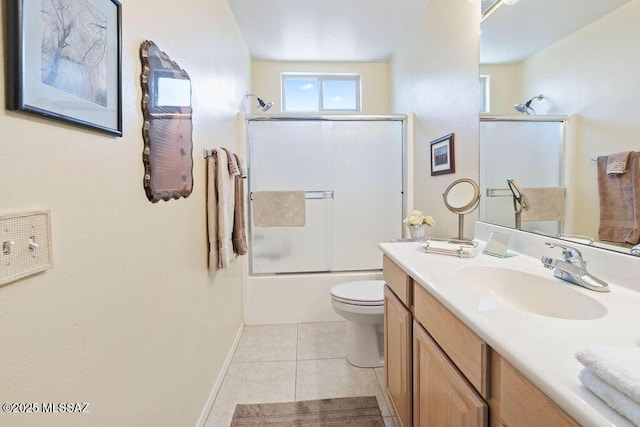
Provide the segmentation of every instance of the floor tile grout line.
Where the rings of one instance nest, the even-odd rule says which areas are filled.
[[[299,341],[300,327],[300,323],[296,324],[296,346],[295,363],[294,384],[294,401],[297,401],[297,384],[298,362],[298,351]]]
[[[271,360],[258,360],[240,361],[232,362],[231,364],[240,364],[261,363],[282,362],[295,362],[295,359],[275,359]]]

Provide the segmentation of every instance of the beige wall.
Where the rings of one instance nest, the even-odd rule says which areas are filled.
[[[596,165],[590,158],[624,151],[640,149],[640,46],[638,42],[640,38],[640,0],[634,0],[589,26],[523,62],[520,66],[524,93],[533,94],[544,93],[546,101],[536,104],[536,112],[544,114],[578,114],[574,161],[574,188],[576,200],[575,233],[597,236],[599,220],[599,205],[597,188]]]
[[[437,237],[450,237],[457,234],[457,216],[447,210],[443,203],[442,194],[449,184],[459,178],[478,179],[478,98],[478,64],[479,4],[446,0],[431,0],[420,22],[409,33],[403,44],[394,54],[390,66],[392,101],[392,113],[415,112],[414,207],[432,215],[437,223],[431,234]],[[431,177],[430,172],[430,141],[451,132],[455,133],[455,155],[456,173]],[[466,235],[472,236],[477,211],[467,216],[465,223]]]
[[[205,166],[201,148],[220,144],[238,150],[236,116],[244,107],[244,93],[250,86],[250,57],[225,0],[186,0],[180,3],[140,0],[123,2],[123,90],[124,138],[117,138],[13,112],[0,111],[1,213],[50,208],[52,219],[54,268],[44,273],[0,287],[0,402],[90,402],[89,414],[0,414],[0,426],[195,426],[242,322],[242,263],[237,259],[228,271],[208,274],[205,211]],[[143,177],[139,73],[139,45],[149,38],[190,73],[193,85],[194,127],[194,191],[190,198],[152,204],[146,198],[142,184]]]
[[[327,63],[321,62],[317,63],[311,62],[263,62],[257,61],[252,63],[252,91],[262,98],[265,102],[272,101],[276,104],[267,114],[277,114],[282,112],[281,91],[281,73],[288,72],[341,73],[361,73],[362,99],[362,114],[379,115],[390,114],[388,64],[384,63]],[[252,99],[248,108],[255,113],[256,99]]]
[[[490,76],[490,109],[489,114],[520,114],[515,111],[514,106],[517,103],[521,103],[525,101],[522,97],[517,64],[503,64],[499,65],[480,65],[480,74]]]

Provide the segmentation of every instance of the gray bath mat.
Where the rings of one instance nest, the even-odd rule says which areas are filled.
[[[237,404],[230,427],[246,426],[319,427],[385,427],[375,395],[364,397],[351,397],[292,402],[255,404]]]

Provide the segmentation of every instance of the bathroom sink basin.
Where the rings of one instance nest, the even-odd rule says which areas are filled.
[[[583,320],[600,318],[607,314],[607,308],[597,300],[576,290],[572,284],[557,280],[552,280],[536,275],[520,271],[502,268],[485,266],[475,266],[461,269],[456,273],[456,277],[460,279],[460,284],[469,286],[480,293],[491,297],[497,300],[520,310],[544,316],[567,319]]]

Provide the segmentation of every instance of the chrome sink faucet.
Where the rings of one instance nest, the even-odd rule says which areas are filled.
[[[554,269],[554,276],[561,279],[598,292],[610,292],[608,284],[587,272],[586,264],[580,251],[574,247],[550,242],[544,243],[550,248],[558,247],[562,249],[562,260],[557,259],[544,256],[540,259],[544,267],[550,269]]]

